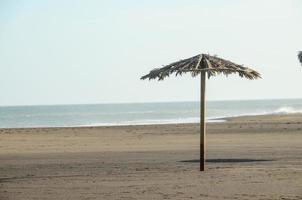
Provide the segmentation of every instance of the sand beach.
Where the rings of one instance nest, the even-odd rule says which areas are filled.
[[[141,125],[136,126],[92,127],[70,128],[46,128],[0,129],[0,200],[51,199],[63,200],[70,199],[103,199],[107,200],[128,199],[180,199],[257,199],[270,200],[283,199],[298,200],[302,198],[302,115],[296,115],[283,115],[257,116],[230,118],[227,122],[207,124],[207,163],[205,172],[199,172],[199,134],[198,124]]]

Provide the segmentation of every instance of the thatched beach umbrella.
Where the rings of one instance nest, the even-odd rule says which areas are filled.
[[[301,50],[298,54],[298,58],[302,66],[302,52]]]
[[[172,74],[175,73],[176,76],[185,73],[189,72],[194,77],[201,75],[201,89],[200,112],[200,171],[204,171],[205,161],[205,131],[206,133],[205,124],[205,99],[206,77],[207,74],[208,78],[221,74],[227,75],[235,73],[239,74],[240,77],[243,77],[251,80],[256,79],[261,77],[259,73],[249,68],[242,66],[221,58],[215,56],[211,56],[207,54],[200,54],[190,58],[174,62],[161,68],[153,69],[150,73],[146,75],[141,77],[141,79],[155,79],[162,80]]]

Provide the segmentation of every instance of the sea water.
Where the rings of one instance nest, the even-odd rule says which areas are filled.
[[[28,106],[5,106],[0,107],[0,128],[14,128],[37,127],[66,127],[89,126],[133,125],[146,124],[192,123],[199,122],[199,102],[166,102],[164,103],[134,103],[112,104],[67,105]],[[302,113],[302,99],[287,99],[285,100],[265,100],[221,101],[211,101],[207,102],[206,116],[208,122],[216,122],[223,121],[223,118],[235,116],[261,115],[278,114],[284,115],[294,113]]]

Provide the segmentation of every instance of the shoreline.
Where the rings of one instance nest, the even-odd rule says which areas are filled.
[[[113,127],[123,127],[144,126],[150,126],[171,125],[197,125],[200,123],[198,122],[179,122],[181,123],[174,122],[168,123],[162,122],[164,123],[149,123],[143,124],[145,123],[139,124],[122,124],[102,125],[88,125],[68,126],[52,126],[46,127],[48,126],[34,127],[27,127],[7,128],[1,128],[0,126],[0,130],[10,130],[29,129],[58,129],[79,128],[95,128],[102,127],[106,128]],[[241,115],[229,117],[222,117],[207,119],[206,124],[212,124],[227,123],[235,120],[236,121],[241,121],[242,119],[255,118],[267,118],[271,119],[276,118],[285,118],[290,117],[288,118],[297,117],[302,117],[302,113],[295,113],[291,114],[274,114],[254,115]]]
[[[123,151],[151,151],[157,148],[161,150],[170,149],[178,149],[181,147],[182,150],[195,148],[198,149],[199,143],[199,123],[189,123],[185,124],[171,124],[149,125],[108,126],[75,127],[28,128],[0,129],[0,155],[24,153],[45,153],[74,152]],[[243,136],[266,135],[298,135],[302,133],[302,114],[295,114],[291,115],[251,116],[228,118],[226,122],[214,123],[207,123],[207,136],[216,135],[235,137],[239,135]],[[182,145],[181,140],[186,141]],[[171,145],[165,145],[167,143]]]

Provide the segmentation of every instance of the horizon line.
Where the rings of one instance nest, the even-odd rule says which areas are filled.
[[[51,104],[27,104],[7,105],[0,105],[0,107],[17,107],[36,106],[63,106],[82,105],[99,105],[118,104],[137,104],[164,103],[179,103],[194,102],[198,102],[200,101],[192,100],[185,100],[181,101],[158,101],[132,102],[110,102],[90,103],[73,103],[69,104],[65,103]],[[302,98],[296,97],[298,98],[273,98],[253,99],[232,99],[210,100],[206,100],[206,102],[212,102],[231,101],[252,101],[279,100],[297,100],[301,99],[302,101]]]

